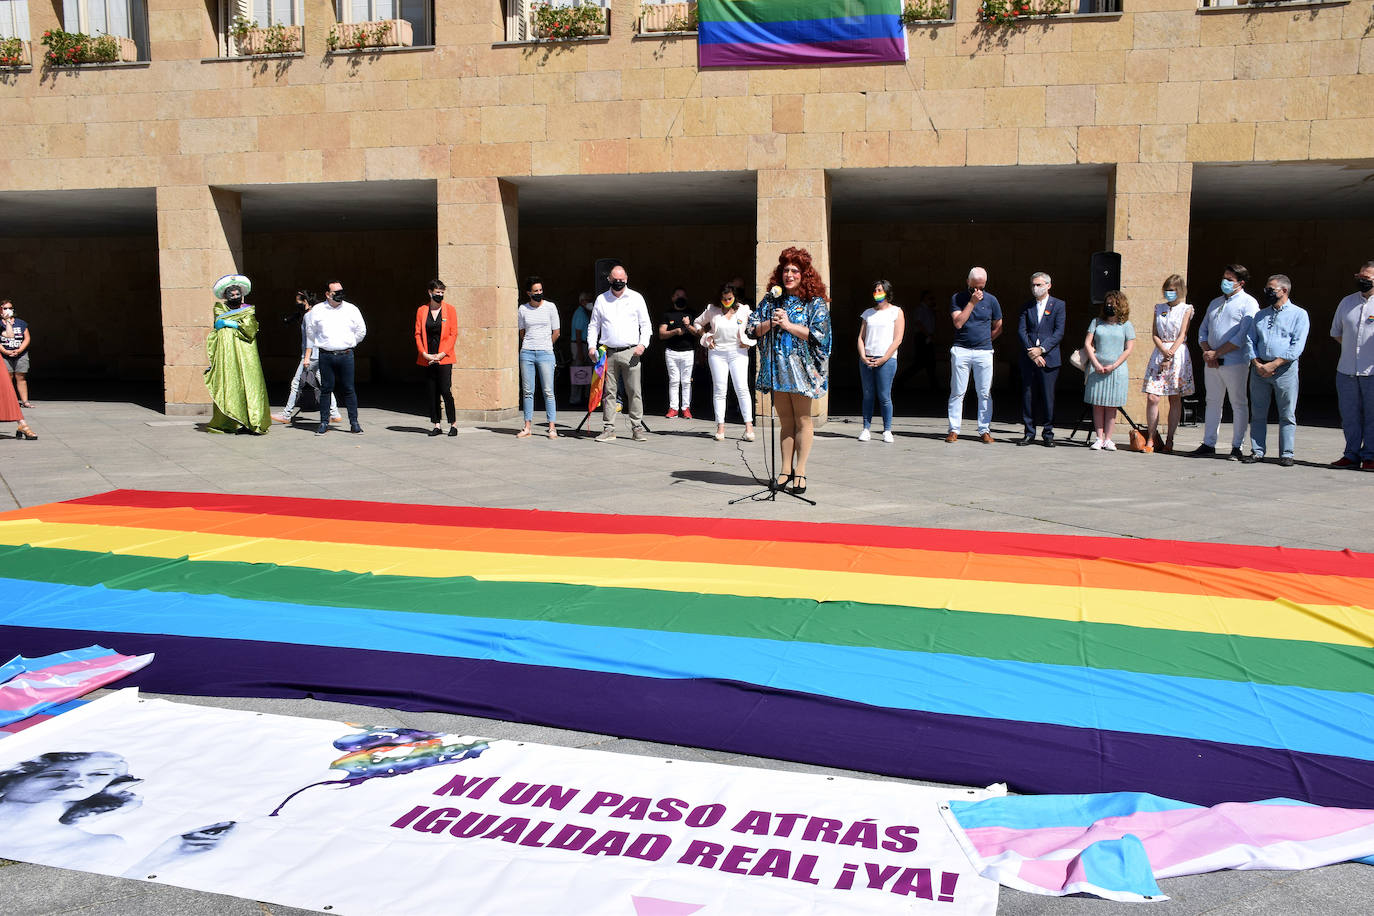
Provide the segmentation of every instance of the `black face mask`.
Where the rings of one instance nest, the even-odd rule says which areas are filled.
[[[1108,304],[1104,308],[1104,313],[1106,317],[1110,318],[1114,318],[1116,315],[1116,306]]]
[[[970,287],[968,287],[968,293],[970,297],[977,291],[976,288]]]
[[[627,281],[620,279],[612,279],[608,281],[612,289],[618,292],[624,290],[627,285]]]
[[[1363,293],[1367,293],[1372,289],[1374,289],[1374,280],[1364,277],[1357,277],[1355,283],[1357,290]]]
[[[680,297],[673,300],[673,304],[674,308],[680,311],[685,311],[688,306],[688,299]]]
[[[430,293],[431,300],[435,303],[442,303],[445,293],[441,291],[435,291]]]
[[[242,293],[231,293],[226,296],[226,303],[230,305],[237,305],[243,301]]]
[[[338,303],[342,303],[344,300],[344,291],[340,289],[329,294],[330,299]]]
[[[1266,287],[1264,291],[1264,297],[1267,304],[1271,306],[1278,303],[1280,296],[1279,291]]]
[[[542,293],[531,293],[529,296],[530,301],[537,303],[542,302],[544,297]]]

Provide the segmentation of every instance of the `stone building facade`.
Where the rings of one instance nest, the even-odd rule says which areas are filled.
[[[836,376],[853,373],[852,339],[869,281],[888,276],[910,302],[926,287],[944,304],[974,263],[986,266],[1005,305],[1020,308],[1032,270],[1049,269],[1081,335],[1088,322],[1087,261],[1093,250],[1119,251],[1139,338],[1148,344],[1149,309],[1166,274],[1188,275],[1199,311],[1213,295],[1224,263],[1241,260],[1262,278],[1280,270],[1295,278],[1294,300],[1313,311],[1313,347],[1303,375],[1329,388],[1335,355],[1324,325],[1369,246],[1374,154],[1374,3],[1369,0],[1199,8],[1197,0],[1126,0],[1122,13],[1060,16],[995,27],[978,22],[976,3],[956,3],[950,22],[911,26],[906,65],[699,70],[694,34],[640,35],[638,4],[612,2],[608,36],[569,42],[508,41],[509,12],[501,0],[437,0],[413,47],[329,51],[337,10],[330,0],[299,0],[302,52],[269,57],[230,57],[222,0],[133,0],[147,20],[136,62],[0,70],[0,251],[0,289],[42,333],[34,371],[160,379],[168,413],[198,410],[207,399],[201,382],[212,279],[235,270],[255,277],[258,301],[290,302],[291,290],[340,277],[373,323],[364,372],[399,380],[412,362],[411,319],[431,276],[443,277],[461,320],[455,392],[468,418],[510,416],[518,401],[514,321],[520,277],[537,272],[566,311],[600,255],[620,256],[653,302],[690,277],[700,300],[737,272],[764,282],[782,246],[808,246],[836,296]],[[75,0],[27,0],[34,58]],[[286,372],[295,342],[264,342],[270,371]],[[112,325],[96,322],[114,304],[125,318]],[[1138,378],[1150,348],[1140,346],[1131,368]],[[1001,341],[1000,361],[1013,365],[1015,348]]]

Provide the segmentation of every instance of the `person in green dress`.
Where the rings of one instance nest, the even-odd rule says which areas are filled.
[[[207,428],[210,432],[233,433],[243,430],[255,434],[265,433],[271,425],[270,408],[256,341],[258,322],[254,307],[245,303],[252,283],[244,275],[228,275],[218,279],[213,288],[215,299],[213,328],[205,341],[209,365],[205,374],[205,384],[213,404],[213,416]]]

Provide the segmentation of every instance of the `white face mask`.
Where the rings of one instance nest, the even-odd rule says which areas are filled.
[[[1047,297],[1048,287],[1043,285],[1032,285],[1031,289],[1033,297],[1037,299]]]
[[[0,311],[0,317],[7,318],[11,318],[13,315],[13,311],[10,309],[5,309],[2,311]]]

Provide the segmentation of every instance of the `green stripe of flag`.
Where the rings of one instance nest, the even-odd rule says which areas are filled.
[[[937,653],[1167,675],[1285,685],[1346,692],[1374,693],[1374,649],[1328,644],[1052,620],[1005,614],[979,613],[858,603],[728,596],[549,583],[487,582],[466,577],[434,578],[377,575],[265,564],[158,558],[22,546],[0,549],[0,577],[116,589],[217,594],[239,599],[474,617],[547,621],[568,624],[677,632]]]
[[[698,21],[703,22],[769,23],[834,18],[853,18],[872,15],[898,15],[902,12],[900,0],[800,0],[698,0]]]

